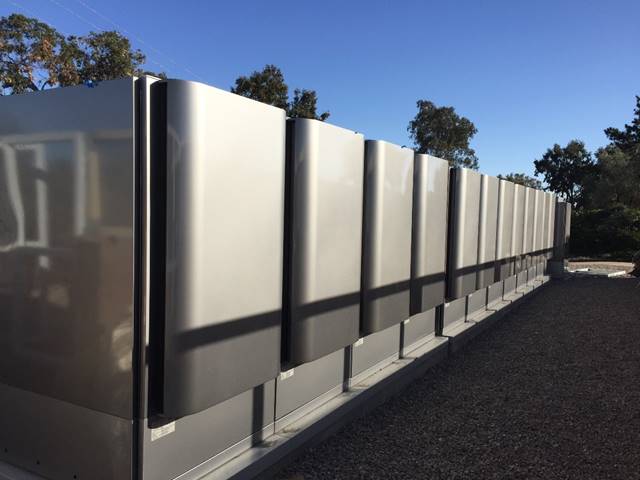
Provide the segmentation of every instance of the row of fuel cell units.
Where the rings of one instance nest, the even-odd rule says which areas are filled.
[[[0,462],[51,479],[129,479],[162,480],[199,478],[272,435],[420,342],[425,343],[446,329],[444,308],[498,284],[515,287],[540,275],[553,249],[555,196],[464,169],[451,170],[443,160],[315,120],[287,119],[283,110],[198,83],[142,77],[0,98],[0,350]]]
[[[564,223],[558,225],[557,216],[566,217],[565,212],[570,212],[570,206],[553,194],[482,174],[472,170],[462,168],[451,170],[450,205],[447,274],[447,302],[444,306],[443,331],[455,331],[461,321],[471,318],[476,314],[485,315],[486,305],[500,300],[513,298],[524,291],[547,272],[547,264],[554,256],[554,251],[558,251],[557,256],[562,257],[565,251],[556,246],[567,243],[553,233],[561,230],[568,232]]]

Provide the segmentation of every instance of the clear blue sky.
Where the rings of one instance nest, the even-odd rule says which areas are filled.
[[[609,126],[621,126],[631,119],[635,95],[640,93],[640,1],[420,1],[309,1],[249,0],[243,1],[147,0],[0,0],[0,15],[16,11],[38,17],[67,34],[81,34],[93,29],[115,29],[113,23],[149,56],[149,69],[165,70],[170,77],[197,79],[228,90],[236,77],[272,63],[282,68],[289,86],[317,89],[321,109],[331,110],[330,122],[362,132],[366,137],[410,145],[405,127],[416,112],[415,101],[420,98],[451,106],[474,122],[479,131],[472,143],[478,154],[481,171],[492,174],[520,171],[532,174],[532,160],[555,142],[563,144],[574,138],[583,139],[591,150],[607,142],[601,130]]]

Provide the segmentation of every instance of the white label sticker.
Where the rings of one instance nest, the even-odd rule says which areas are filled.
[[[293,376],[294,374],[294,369],[291,369],[280,373],[279,378],[280,380],[284,380]]]
[[[357,347],[363,344],[364,342],[364,338],[360,338],[352,345],[355,347]]]
[[[172,422],[157,428],[151,430],[151,440],[152,442],[172,433],[175,431],[175,422]]]

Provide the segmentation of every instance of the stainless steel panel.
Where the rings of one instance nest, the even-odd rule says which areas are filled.
[[[526,187],[516,184],[514,189],[513,227],[512,242],[511,256],[516,257],[523,254],[524,238],[524,232],[526,217]]]
[[[502,300],[504,294],[505,286],[505,281],[499,281],[487,287],[487,309],[491,309],[498,303]]]
[[[447,161],[428,155],[416,154],[414,159],[412,247],[411,266],[411,315],[429,310],[444,302],[445,294],[446,242],[447,232],[449,165]]]
[[[0,98],[0,193],[0,317],[0,382],[123,418],[132,418],[132,372],[134,283],[134,78],[103,82],[94,88],[79,86]],[[48,428],[43,425],[24,425],[33,433]],[[5,410],[2,414],[12,418],[13,412]]]
[[[444,304],[443,315],[443,334],[446,335],[448,330],[462,322],[466,321],[466,314],[467,298],[465,297],[460,298]]]
[[[515,188],[515,184],[511,182],[501,179],[499,184],[498,205],[498,221],[496,241],[496,259],[498,264],[496,274],[498,280],[504,280],[509,276],[514,274],[515,261],[512,255],[514,231]]]
[[[515,292],[517,285],[517,277],[516,275],[506,278],[504,284],[504,293],[503,298],[514,292]]]
[[[363,195],[364,159],[364,139],[362,135],[317,120],[297,119],[288,121],[287,133],[289,149],[287,161],[289,189],[287,211],[290,233],[285,254],[287,273],[285,277],[285,359],[291,366],[314,360],[351,344],[359,338]]]
[[[130,478],[132,466],[133,438],[131,420],[103,413],[53,398],[13,387],[0,383],[0,460],[36,473],[50,480],[88,479],[105,480]]]
[[[436,308],[431,309],[414,315],[402,325],[402,345],[405,350],[420,339],[429,335],[435,334],[436,330]]]
[[[365,206],[363,234],[363,255],[361,331],[365,335],[385,329],[392,325],[397,324],[409,317],[409,288],[411,261],[412,198],[413,176],[413,150],[380,141],[367,140],[365,151]]]
[[[555,216],[556,196],[551,193],[547,193],[548,209],[547,227],[546,232],[545,249],[547,250],[547,254],[546,258],[549,259],[552,257],[553,240],[554,232]]]
[[[498,220],[499,179],[486,175],[481,175],[480,213],[478,243],[478,267],[476,289],[482,289],[494,282],[495,274],[495,268]]]
[[[525,217],[525,221],[523,237],[523,254],[530,255],[534,250],[535,226],[536,205],[535,190],[529,187],[525,187],[525,208],[524,213]]]
[[[348,380],[350,373],[346,370],[349,366],[348,350],[342,349],[319,359],[295,367],[292,376],[282,377],[277,378],[275,414],[278,420],[300,407],[328,392]]]
[[[515,197],[515,184],[511,182],[501,179],[499,183],[499,195],[498,222],[496,244],[496,258],[500,260],[512,257],[512,248],[514,223]]]
[[[210,468],[225,460],[211,459],[242,440],[249,439],[244,449],[258,443],[272,432],[262,430],[274,423],[275,381],[271,380],[198,413],[176,420],[173,432],[152,441],[152,430],[143,424],[141,434],[143,470],[142,480],[171,480],[184,473],[208,461],[213,462]],[[188,478],[201,478],[195,475]],[[125,477],[112,477],[120,479]]]
[[[386,329],[364,337],[362,344],[353,347],[352,352],[351,376],[353,377],[382,362],[392,356],[399,355],[401,339],[401,325],[395,325]]]
[[[539,252],[543,250],[544,229],[545,209],[545,195],[543,191],[539,190],[535,190],[535,213],[534,236],[534,243],[533,252]]]
[[[280,367],[285,151],[285,112],[279,109],[199,83],[170,80],[152,85],[162,103],[163,88],[166,96],[166,181],[166,292],[164,338],[163,415],[170,417],[179,417],[200,411],[274,378]],[[163,132],[156,132],[161,142]]]
[[[471,317],[483,312],[486,310],[487,298],[487,289],[483,288],[467,296],[467,318],[472,319]]]
[[[478,251],[481,181],[481,174],[469,169],[460,168],[452,171],[451,192],[452,203],[449,207],[452,209],[449,239],[448,281],[449,285],[447,297],[451,299],[462,298],[476,290],[476,276],[478,268]]]

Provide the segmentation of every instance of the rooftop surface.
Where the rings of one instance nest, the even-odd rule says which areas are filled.
[[[454,478],[459,479],[496,478],[536,478],[555,479],[578,478],[640,478],[640,449],[637,442],[640,429],[640,280],[635,278],[571,277],[554,282],[452,357],[430,371],[406,390],[366,416],[355,421],[278,473],[274,478],[294,480],[346,478]]]

